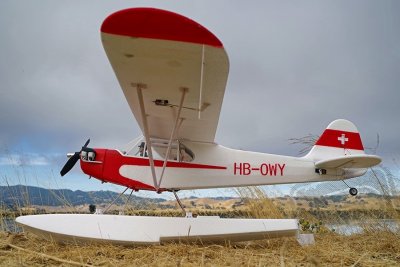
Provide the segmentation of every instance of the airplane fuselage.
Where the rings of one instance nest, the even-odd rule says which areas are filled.
[[[342,171],[330,170],[323,174],[319,173],[313,160],[305,157],[292,157],[231,149],[216,144],[200,143],[190,143],[190,147],[196,155],[193,161],[189,162],[170,160],[167,163],[159,190],[199,189],[204,188],[213,188],[281,184],[311,182],[331,180],[340,180],[362,175],[366,170],[350,171],[346,173]],[[94,161],[81,160],[81,167],[83,172],[102,181],[114,183],[138,190],[157,190],[154,185],[149,157],[125,155],[118,150],[102,149],[95,149],[96,157]],[[164,160],[154,160],[155,170],[157,181],[160,181]]]

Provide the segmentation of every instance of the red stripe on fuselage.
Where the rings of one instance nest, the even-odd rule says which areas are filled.
[[[121,153],[116,150],[96,149],[96,161],[100,161],[101,163],[86,162],[81,160],[81,167],[83,172],[100,180],[126,186],[133,189],[156,190],[153,186],[146,184],[140,182],[123,176],[119,173],[119,169],[124,165],[139,166],[148,166],[150,169],[150,162],[148,158],[136,157],[122,155]],[[210,165],[186,163],[184,162],[167,162],[167,167],[174,168],[208,169],[224,170],[228,167]],[[155,167],[162,167],[164,162],[161,160],[154,160]]]
[[[212,33],[203,26],[192,20],[181,15],[168,11],[152,8],[130,8],[113,13],[105,19],[101,27],[101,32],[106,33],[125,36],[177,41],[208,45],[216,47],[223,47],[221,41]]]
[[[166,167],[179,168],[201,169],[221,169],[219,170],[227,169],[227,167],[210,165],[199,164],[195,164],[182,162],[174,162],[168,161]],[[150,166],[150,160],[147,158],[127,157],[123,157],[124,159],[124,163],[120,166],[125,165],[129,165],[146,166]],[[154,160],[154,163],[155,167],[163,167],[164,161],[160,160]]]
[[[362,150],[364,150],[360,135],[359,133],[355,132],[350,132],[338,130],[328,129],[327,128],[324,132],[315,144],[315,145],[333,147],[349,149]]]

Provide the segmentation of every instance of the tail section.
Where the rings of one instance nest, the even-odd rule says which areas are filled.
[[[313,147],[306,157],[312,159],[316,161],[334,157],[341,156],[358,154],[365,154],[364,149],[359,132],[355,125],[351,122],[347,120],[342,119],[338,119],[330,123]]]
[[[381,158],[377,156],[365,154],[364,149],[360,135],[355,125],[350,121],[342,119],[338,119],[330,123],[311,150],[305,157],[313,160],[317,169],[328,169],[333,170],[353,168],[366,168],[374,166],[381,162]]]

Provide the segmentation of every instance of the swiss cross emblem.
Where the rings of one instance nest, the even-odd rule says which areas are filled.
[[[347,138],[346,138],[345,134],[342,134],[339,138],[338,136],[338,141],[340,141],[342,145],[345,145],[346,142],[350,140]]]

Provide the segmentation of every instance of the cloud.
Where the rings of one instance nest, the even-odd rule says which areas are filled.
[[[49,161],[48,156],[45,156],[33,153],[29,153],[25,154],[18,154],[0,155],[0,165],[7,166],[47,166],[51,164],[51,161]]]

